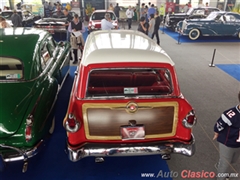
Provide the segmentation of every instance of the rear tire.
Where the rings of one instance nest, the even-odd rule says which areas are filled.
[[[53,134],[55,127],[55,115],[52,120],[52,122],[51,126],[49,130],[49,134]]]
[[[192,29],[189,33],[189,37],[191,40],[195,40],[199,38],[200,34],[200,31],[197,29]]]

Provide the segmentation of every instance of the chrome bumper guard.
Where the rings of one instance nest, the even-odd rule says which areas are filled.
[[[27,159],[32,157],[36,155],[40,150],[43,146],[44,145],[44,141],[42,139],[36,146],[31,149],[27,150],[23,150],[12,146],[8,146],[3,144],[0,144],[0,146],[1,148],[14,150],[16,152],[9,154],[5,154],[1,155],[0,153],[0,159],[1,157],[3,161],[6,162],[21,161],[19,160],[27,161]]]
[[[126,144],[121,147],[121,145],[114,147],[115,146],[110,144],[106,146],[102,145],[101,147],[101,145],[87,144],[83,145],[81,148],[77,149],[73,149],[68,145],[67,149],[67,153],[70,160],[74,162],[81,160],[83,158],[92,156],[93,157],[97,157],[118,156],[130,156],[151,155],[162,155],[163,158],[165,155],[169,155],[172,153],[181,154],[187,156],[192,156],[195,152],[195,139],[192,133],[192,137],[191,141],[186,144],[185,143],[175,142],[165,142],[153,143],[149,143],[143,146],[142,144],[133,144],[129,146],[126,145]]]

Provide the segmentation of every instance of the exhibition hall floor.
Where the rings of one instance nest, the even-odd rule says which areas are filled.
[[[104,163],[94,164],[94,158],[86,158],[81,161],[74,163],[69,161],[64,151],[66,138],[66,134],[62,124],[67,106],[76,66],[72,66],[70,74],[59,95],[56,106],[56,129],[45,148],[40,154],[29,161],[29,166],[28,171],[24,174],[21,173],[21,169],[22,163],[20,162],[10,164],[3,173],[0,173],[0,180],[11,180],[20,179],[29,180],[42,179],[51,180],[55,179],[60,180],[73,180],[77,179],[96,180],[118,180],[127,179],[131,180],[144,179],[171,179],[176,180],[187,179],[191,180],[198,179],[212,179],[210,178],[193,178],[188,175],[196,172],[216,172],[214,166],[218,159],[218,143],[212,140],[213,134],[213,127],[216,121],[224,110],[237,105],[238,101],[237,94],[240,90],[240,42],[217,42],[185,43],[177,44],[177,41],[167,34],[163,34],[159,31],[161,42],[161,46],[174,61],[181,90],[183,94],[190,103],[195,109],[199,121],[193,130],[196,140],[196,154],[192,157],[187,157],[180,155],[172,155],[172,159],[168,161],[161,160],[160,156],[122,157],[106,158]],[[231,167],[231,172],[236,172],[240,173],[240,158],[237,163]],[[213,63],[216,67],[208,67],[212,60],[214,48],[216,51],[215,58]],[[138,25],[133,25],[132,29],[136,30]],[[239,180],[239,177],[232,180]]]

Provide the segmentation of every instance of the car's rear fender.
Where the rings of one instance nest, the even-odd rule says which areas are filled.
[[[16,134],[21,134],[21,140],[16,138],[12,139],[15,140],[19,140],[15,143],[11,140],[10,144],[8,142],[8,145],[10,145],[14,146],[23,148],[24,147],[32,147],[47,135],[51,125],[53,116],[53,110],[57,95],[58,88],[58,84],[56,79],[55,78],[51,78],[46,76],[41,83],[41,87],[35,88],[33,91],[33,95],[30,103],[24,117],[23,122],[21,126]]]

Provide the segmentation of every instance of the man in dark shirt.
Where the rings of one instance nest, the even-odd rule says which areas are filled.
[[[114,8],[114,12],[117,18],[119,18],[119,14],[120,8],[118,4],[118,2]]]
[[[70,32],[68,30],[69,23],[72,23],[70,22],[74,19],[73,18],[69,12],[68,9],[65,8],[63,11],[64,15],[67,17],[65,25],[66,27],[66,39],[69,43],[70,41]]]
[[[217,139],[219,143],[219,155],[220,157],[218,162],[216,166],[218,173],[228,174],[230,165],[237,162],[240,156],[240,105],[239,104],[234,107],[223,112],[221,116],[217,121],[215,124],[214,129],[214,135],[213,140]],[[217,180],[221,180],[228,179],[227,177],[218,177]],[[240,91],[238,94],[238,98],[239,102],[240,103]]]
[[[161,22],[161,17],[160,19],[159,13],[157,10],[155,14],[156,15],[155,18],[155,22],[154,31],[152,35],[152,39],[153,39],[155,34],[157,39],[157,44],[160,45],[160,41],[158,31],[159,31],[159,27]]]
[[[11,15],[11,20],[14,28],[15,27],[22,27],[22,17],[21,19],[20,14],[19,16],[16,10],[14,10],[12,16]]]

